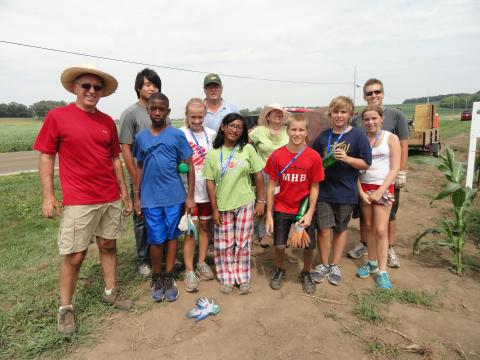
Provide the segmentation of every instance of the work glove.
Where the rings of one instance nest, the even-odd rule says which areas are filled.
[[[220,307],[214,303],[213,299],[209,300],[208,298],[202,297],[197,300],[196,303],[197,307],[190,310],[186,313],[186,317],[194,319],[197,322],[204,319],[210,315],[217,315],[220,311]]]
[[[397,176],[395,182],[395,187],[398,188],[402,188],[406,186],[406,172],[401,170],[399,172],[398,170]]]

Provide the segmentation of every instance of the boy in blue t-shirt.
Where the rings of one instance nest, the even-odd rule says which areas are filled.
[[[177,227],[184,212],[184,203],[188,213],[196,206],[193,198],[195,178],[191,157],[192,150],[183,132],[167,125],[166,119],[170,112],[168,99],[163,93],[155,93],[150,96],[147,109],[152,122],[151,127],[144,129],[136,135],[134,151],[133,153],[137,161],[137,169],[134,184],[134,206],[136,214],[145,216],[147,231],[147,241],[151,245],[150,250],[152,266],[152,282],[151,293],[153,300],[157,302],[162,300],[173,301],[178,298],[178,289],[172,273],[176,255],[177,245],[177,239],[181,232]],[[183,160],[188,165],[188,194],[186,194],[180,175],[177,171],[177,164]],[[167,244],[165,273],[161,272],[165,241]]]
[[[358,201],[357,181],[359,170],[366,170],[370,166],[372,159],[370,143],[364,132],[347,124],[349,119],[353,115],[354,105],[350,97],[338,96],[331,101],[327,115],[330,119],[332,128],[321,133],[315,141],[313,147],[324,160],[329,154],[333,153],[336,162],[325,170],[325,179],[320,185],[320,193],[317,201],[316,214],[317,240],[321,262],[312,274],[313,279],[317,282],[322,282],[326,275],[330,284],[339,285],[342,279],[341,271],[338,265],[344,251],[347,239],[347,228],[354,206]],[[333,229],[333,254],[330,262],[330,237],[331,229]]]

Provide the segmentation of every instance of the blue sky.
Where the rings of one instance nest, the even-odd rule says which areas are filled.
[[[336,95],[353,96],[354,65],[357,69],[357,83],[361,85],[369,77],[377,77],[385,83],[386,103],[399,103],[406,98],[454,92],[472,92],[480,90],[480,20],[480,2],[475,0],[453,1],[379,1],[375,0],[351,1],[246,1],[238,2],[206,0],[200,1],[97,1],[85,0],[81,2],[46,0],[42,1],[0,0],[0,40],[11,41],[154,64],[211,72],[298,81],[348,83],[343,85],[313,85],[270,82],[223,77],[225,98],[241,108],[253,108],[274,102],[284,105],[324,106]],[[16,101],[27,105],[43,99],[59,99],[70,101],[74,98],[63,89],[59,81],[61,71],[67,67],[89,62],[114,75],[120,81],[117,93],[100,101],[99,108],[115,117],[137,99],[133,90],[134,77],[142,66],[43,51],[0,43],[0,76],[3,86],[0,92],[0,102]],[[173,117],[183,117],[184,105],[190,97],[203,97],[203,74],[155,68],[164,83],[164,92],[170,97]],[[356,102],[362,104],[361,94],[357,91]]]

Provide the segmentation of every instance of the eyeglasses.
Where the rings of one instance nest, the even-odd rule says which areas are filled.
[[[81,88],[87,91],[89,91],[93,86],[93,88],[95,92],[99,92],[103,90],[104,87],[101,85],[96,85],[88,83],[84,83],[80,84]]]
[[[241,125],[234,125],[233,123],[229,123],[227,126],[228,128],[232,130],[243,131],[243,126]]]
[[[373,95],[373,94],[377,95],[381,95],[379,94],[383,93],[383,90],[373,90],[375,91],[370,91],[365,93],[365,96],[369,97]]]

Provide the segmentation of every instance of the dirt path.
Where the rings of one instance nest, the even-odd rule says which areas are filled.
[[[353,313],[354,303],[353,293],[360,293],[375,286],[373,279],[359,279],[354,276],[356,268],[363,261],[344,258],[341,263],[345,281],[339,288],[324,283],[317,286],[316,296],[340,301],[347,305],[330,304],[299,295],[301,288],[297,278],[301,263],[288,263],[287,280],[280,292],[271,290],[268,285],[268,278],[273,265],[273,252],[255,247],[252,268],[254,291],[245,297],[235,293],[228,296],[218,293],[218,282],[201,283],[201,291],[197,294],[187,294],[182,287],[179,300],[173,303],[154,305],[153,309],[140,315],[130,314],[117,314],[111,320],[111,329],[94,335],[103,339],[95,347],[79,349],[71,359],[97,359],[101,358],[130,359],[287,359],[368,359],[394,357],[405,359],[422,359],[421,355],[395,351],[410,342],[388,329],[393,329],[408,336],[418,344],[426,345],[432,351],[427,358],[438,359],[480,359],[480,310],[478,306],[480,295],[479,273],[471,270],[463,278],[453,274],[444,266],[450,258],[448,251],[430,251],[421,256],[411,256],[411,243],[418,233],[447,214],[448,202],[440,202],[429,208],[428,204],[443,182],[441,175],[430,165],[411,164],[407,189],[402,194],[398,220],[399,237],[397,249],[401,259],[402,268],[389,271],[393,283],[397,289],[424,290],[438,293],[434,308],[396,303],[380,306],[381,314],[387,319],[376,325],[359,320]],[[184,314],[199,296],[213,297],[223,309],[220,314],[198,323],[185,319]],[[388,344],[393,352],[374,355],[361,337],[373,344]],[[358,222],[353,220],[349,233],[349,248],[358,238]],[[452,143],[460,148],[466,141],[461,135]],[[145,282],[143,302],[148,302],[148,284]],[[473,253],[478,265],[478,251],[469,246],[467,252]]]
[[[21,151],[17,152],[5,153],[0,153],[0,176],[4,176],[11,175],[23,172],[34,172],[38,171],[38,163],[39,153],[35,151]],[[56,162],[56,169],[58,169],[58,156]]]

